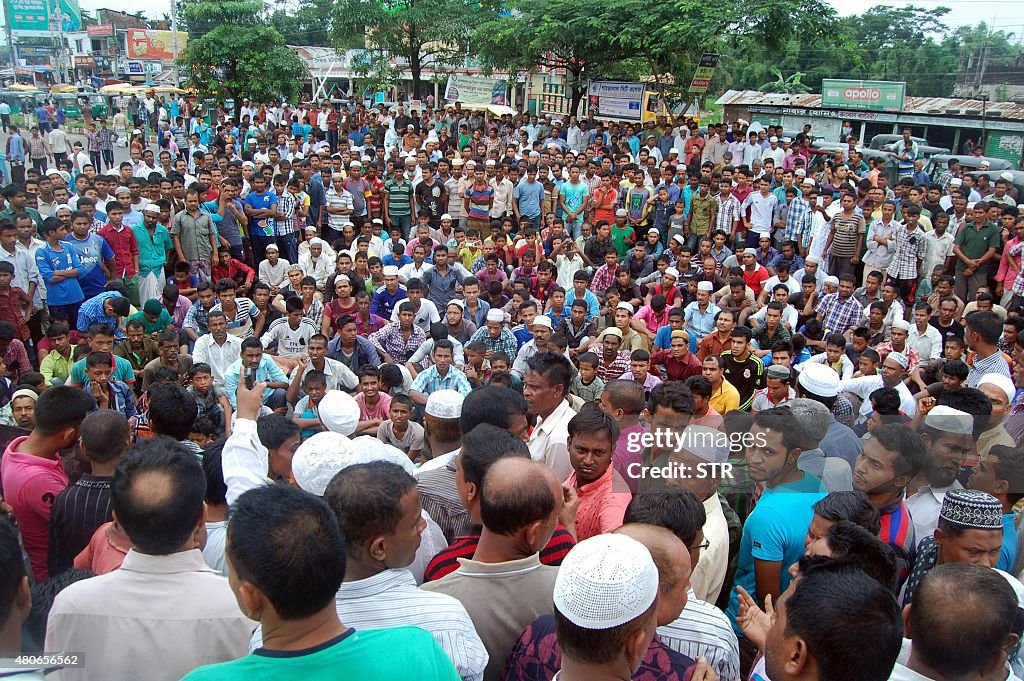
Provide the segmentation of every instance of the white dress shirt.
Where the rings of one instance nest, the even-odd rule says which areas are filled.
[[[706,659],[714,672],[724,681],[728,679],[735,680],[740,678],[740,666],[738,642],[737,637],[727,617],[715,606],[699,599],[692,588],[688,590],[687,602],[680,616],[671,623],[657,628],[657,633],[666,646],[693,659],[700,656]]]
[[[569,461],[567,445],[568,434],[567,427],[568,423],[576,414],[567,401],[563,400],[546,418],[541,418],[532,432],[528,443],[532,459],[536,461],[541,461],[553,469],[560,480],[564,480],[568,478],[571,468]]]
[[[207,566],[200,550],[195,549],[164,556],[146,555],[130,549],[120,569],[70,585],[56,596],[47,624],[45,650],[81,652],[87,658],[86,666],[61,670],[51,676],[57,680],[142,679],[149,681],[176,681],[198,666],[237,659],[247,653],[247,644],[257,624],[242,614],[226,579]]]
[[[920,487],[917,492],[907,498],[904,505],[911,516],[915,534],[915,539],[918,544],[926,537],[932,537],[937,526],[940,510],[946,494],[949,490],[964,489],[959,481],[955,481],[950,487],[937,488],[927,485]]]
[[[691,572],[691,591],[696,594],[696,598],[711,603],[717,602],[727,574],[729,554],[729,536],[728,525],[718,495],[713,494],[702,502],[707,516],[702,530],[709,547],[701,550],[698,562]]]
[[[212,332],[201,336],[196,340],[192,355],[193,363],[207,363],[211,368],[213,377],[216,383],[222,386],[225,384],[225,373],[230,366],[240,358],[242,339],[228,334],[224,344],[219,344],[214,340]]]

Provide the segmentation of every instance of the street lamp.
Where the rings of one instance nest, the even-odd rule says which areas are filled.
[[[986,93],[983,93],[976,96],[982,103],[982,132],[980,142],[980,146],[982,150],[982,154],[985,155],[986,149],[986,125],[987,103],[991,97]]]

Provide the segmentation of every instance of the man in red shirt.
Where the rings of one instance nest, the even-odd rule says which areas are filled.
[[[214,263],[212,270],[212,282],[217,282],[224,278],[232,279],[237,285],[237,295],[246,296],[253,282],[255,275],[254,270],[244,263],[232,257],[229,248],[222,246],[218,249],[217,259]]]
[[[129,299],[134,307],[140,307],[139,292],[139,248],[133,230],[123,223],[124,209],[111,204],[107,205],[108,223],[98,231],[98,235],[106,241],[114,252],[114,268],[113,279],[121,279],[127,288]]]
[[[0,478],[3,482],[3,498],[11,506],[22,531],[24,545],[37,583],[45,581],[49,578],[47,564],[49,545],[49,530],[51,506],[58,494],[70,484],[59,457],[59,451],[72,446],[78,440],[81,421],[96,406],[93,399],[86,391],[66,386],[57,386],[48,389],[39,396],[36,406],[36,426],[30,435],[16,438],[9,444],[0,461]]]
[[[651,358],[651,367],[657,371],[657,367],[663,366],[665,370],[664,375],[667,380],[685,380],[692,376],[702,375],[702,363],[694,354],[689,351],[689,335],[684,329],[672,330],[669,350],[664,350],[654,353]]]
[[[23,342],[27,342],[30,336],[26,321],[32,313],[32,299],[21,289],[10,284],[15,272],[14,264],[4,261],[0,261],[0,321],[6,321],[11,323],[17,331],[19,337]]]
[[[742,256],[743,270],[743,278],[747,286],[753,291],[755,299],[760,296],[765,281],[769,279],[770,275],[765,267],[759,264],[756,259],[757,252],[755,248],[746,248],[743,252]]]

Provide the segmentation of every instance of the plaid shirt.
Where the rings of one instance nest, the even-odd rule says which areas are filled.
[[[511,358],[515,358],[518,352],[518,342],[516,338],[513,334],[507,327],[503,327],[501,333],[497,339],[492,338],[487,327],[483,326],[476,331],[470,339],[470,343],[477,341],[483,342],[488,350],[495,352],[503,352]]]
[[[714,229],[723,231],[727,234],[731,234],[735,223],[741,219],[742,211],[741,204],[735,195],[730,194],[730,198],[723,202],[720,195],[715,197],[718,207]]]
[[[99,150],[111,151],[113,148],[114,142],[116,138],[116,134],[113,130],[105,128],[101,128],[96,134],[99,145]]]
[[[445,377],[440,377],[436,366],[430,366],[429,368],[419,373],[413,381],[410,389],[427,395],[443,389],[455,390],[465,397],[470,393],[471,386],[465,374],[454,366],[450,366]]]
[[[594,274],[593,278],[590,285],[590,290],[595,293],[603,296],[605,292],[614,282],[615,272],[615,268],[609,268],[607,264],[599,266]]]
[[[809,203],[803,198],[795,197],[789,205],[785,230],[785,239],[794,241],[804,250],[809,246],[813,213]]]
[[[944,194],[948,193],[948,189],[951,181],[954,177],[954,175],[951,171],[947,170],[940,175],[937,181],[937,183],[940,187],[943,193]]]
[[[853,428],[856,418],[856,414],[852,402],[842,394],[837,396],[831,411],[835,420],[843,425]]]
[[[28,137],[27,144],[30,158],[46,158],[49,152],[46,142],[42,137]]]
[[[405,364],[418,348],[426,341],[426,337],[422,330],[413,325],[408,340],[403,337],[400,322],[392,322],[370,335],[369,340],[379,349],[391,356],[393,362],[397,364]]]
[[[285,217],[276,220],[275,225],[275,232],[276,236],[287,236],[293,234],[298,230],[297,221],[295,214],[296,202],[296,197],[285,190],[278,198],[278,212]]]
[[[823,296],[814,311],[823,317],[823,327],[826,333],[844,333],[847,329],[857,327],[860,323],[864,306],[851,295],[845,302],[841,300],[837,292]]]
[[[377,315],[370,313],[368,321],[364,322],[358,314],[355,317],[357,328],[357,335],[367,337],[371,334],[385,327],[389,322],[385,319]]]
[[[185,317],[183,324],[183,328],[191,329],[199,335],[204,335],[209,333],[207,322],[208,314],[213,308],[209,310],[204,309],[200,301],[197,300],[190,308]]]
[[[606,382],[617,379],[625,373],[630,371],[631,367],[630,353],[625,351],[619,351],[611,362],[607,361],[604,355],[603,348],[603,343],[598,343],[593,350],[601,360],[596,373],[601,380]]]
[[[1014,280],[1012,286],[1012,293],[1019,296],[1024,296],[1024,271],[1020,271]],[[1021,254],[1021,251],[1024,250],[1024,241],[1020,241],[1010,246],[1008,254],[1015,257]]]
[[[889,276],[898,280],[917,280],[919,273],[919,265],[924,259],[927,253],[927,244],[924,231],[918,225],[915,230],[909,234],[905,228],[897,229],[894,234],[895,246],[894,256],[886,271]]]

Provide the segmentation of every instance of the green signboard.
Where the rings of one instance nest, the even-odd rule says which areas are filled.
[[[35,36],[50,36],[59,30],[68,31],[82,31],[81,11],[77,0],[4,0],[4,9],[5,17],[14,35]]]
[[[903,109],[906,92],[906,84],[901,82],[852,80],[839,80],[823,79],[821,108],[837,108],[876,111],[899,112]]]
[[[985,155],[990,157],[1003,159],[1011,162],[1016,166],[1020,165],[1024,151],[1024,133],[1007,131],[988,131],[986,135],[987,139]]]

